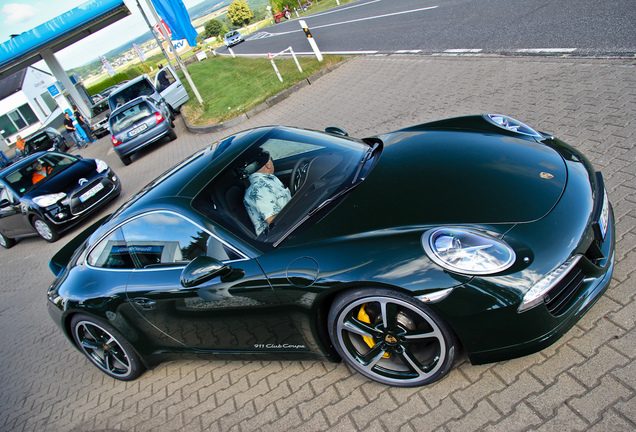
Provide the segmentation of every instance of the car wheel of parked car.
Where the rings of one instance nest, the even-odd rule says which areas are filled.
[[[16,244],[16,241],[14,239],[5,237],[1,232],[0,235],[0,246],[2,246],[4,248],[8,249],[12,247]]]
[[[409,387],[425,385],[440,379],[450,371],[456,359],[456,339],[454,333],[441,317],[418,300],[404,294],[384,289],[356,289],[343,292],[334,301],[328,316],[330,337],[337,351],[347,364],[370,379],[384,384],[403,387]]]
[[[51,243],[56,241],[59,239],[59,235],[55,229],[50,223],[45,220],[41,218],[36,216],[33,220],[33,226],[39,235],[46,241]]]
[[[133,380],[142,374],[145,368],[140,359],[125,338],[110,325],[83,314],[78,314],[71,319],[71,329],[73,338],[80,349],[95,366],[108,375],[114,378],[125,381]]]
[[[177,137],[176,133],[172,128],[168,134],[169,139],[172,141],[177,139]]]
[[[131,157],[129,156],[122,156],[124,157],[120,157],[121,162],[126,166],[130,165],[131,163]]]

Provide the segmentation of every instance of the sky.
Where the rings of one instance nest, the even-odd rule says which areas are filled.
[[[149,30],[138,8],[136,0],[123,0],[132,14],[65,49],[56,54],[57,59],[66,70],[77,67],[97,59],[101,55],[125,43]],[[0,0],[0,43],[8,42],[11,34],[19,34],[34,28],[88,1],[89,0]],[[203,0],[182,0],[188,9]],[[47,69],[42,61],[36,66]],[[145,7],[147,0],[138,0]],[[148,13],[149,20],[153,21],[150,14]]]

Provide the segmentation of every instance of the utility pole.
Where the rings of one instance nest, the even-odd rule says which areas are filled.
[[[167,40],[171,49],[174,54],[176,60],[179,67],[183,72],[187,80],[190,85],[192,90],[197,98],[199,104],[203,104],[203,101],[187,70],[183,64],[172,43],[171,38],[167,36],[169,31],[161,20],[152,4],[151,0],[145,0],[155,20],[159,25],[163,27]]]

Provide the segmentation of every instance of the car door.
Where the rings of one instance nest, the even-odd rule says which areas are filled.
[[[173,109],[177,109],[190,99],[185,88],[174,72],[170,67],[166,66],[159,71],[155,77],[154,85],[161,95]]]
[[[163,334],[184,345],[199,350],[219,350],[236,352],[264,350],[268,347],[296,343],[300,340],[295,326],[281,310],[279,302],[258,263],[242,254],[187,218],[173,212],[161,211],[146,214],[130,221],[120,228],[127,248],[136,266],[130,277],[127,287],[127,299],[143,318]],[[199,256],[211,257],[231,268],[231,272],[193,287],[186,288],[181,283],[181,277],[187,264]]]
[[[9,237],[22,235],[33,231],[26,219],[21,210],[20,200],[15,195],[6,185],[0,182],[0,230]]]

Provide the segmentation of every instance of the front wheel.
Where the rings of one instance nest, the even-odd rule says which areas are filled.
[[[144,372],[145,368],[140,359],[126,339],[110,325],[83,314],[75,315],[71,322],[72,335],[75,342],[80,349],[93,364],[104,373],[119,380],[128,381],[136,379]]]
[[[48,242],[52,243],[58,240],[59,236],[56,230],[52,224],[44,219],[36,216],[33,220],[33,226],[37,232],[42,238]]]
[[[16,243],[15,239],[9,238],[0,233],[0,245],[4,248],[8,249],[14,246]]]
[[[368,378],[386,385],[402,387],[413,387],[429,384],[440,379],[450,371],[456,359],[456,339],[454,333],[441,317],[416,299],[401,293],[384,289],[356,289],[343,292],[335,300],[329,313],[329,333],[335,348],[348,365]]]

